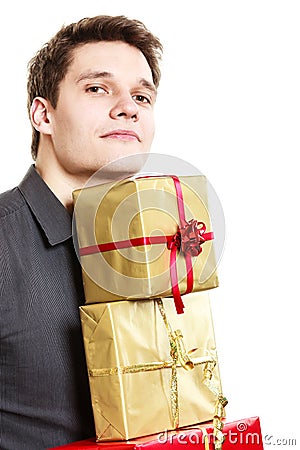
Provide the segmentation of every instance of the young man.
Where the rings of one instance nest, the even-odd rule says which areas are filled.
[[[93,173],[110,162],[123,156],[149,152],[154,132],[153,108],[160,77],[159,60],[162,49],[159,40],[148,31],[142,23],[122,17],[97,16],[62,28],[37,54],[29,63],[28,94],[28,106],[33,129],[32,154],[35,162],[17,188],[0,195],[0,448],[10,450],[40,450],[81,439],[94,435],[94,429],[78,308],[84,301],[80,266],[73,247],[72,236],[72,191],[83,186]]]

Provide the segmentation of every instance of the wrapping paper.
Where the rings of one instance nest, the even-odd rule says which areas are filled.
[[[167,177],[148,177],[124,180],[120,182],[100,185],[78,190],[73,193],[75,205],[74,211],[76,224],[78,243],[80,250],[86,303],[104,302],[124,299],[131,300],[172,296],[172,284],[170,276],[170,250],[167,244],[154,242],[165,236],[172,237],[178,232],[181,216],[178,206],[178,198],[173,178]],[[207,202],[206,181],[204,176],[179,177],[183,196],[185,217],[188,222],[193,219],[204,224],[203,231],[212,232]],[[213,240],[208,240],[201,245],[201,253],[191,258],[193,281],[193,291],[207,290],[218,286],[215,257],[213,247]],[[179,290],[182,295],[187,292],[187,271],[186,258],[182,251],[178,251],[176,257],[176,270]],[[99,251],[99,245],[101,249],[112,242],[120,246],[111,250]],[[145,244],[136,245],[142,237],[146,237]]]
[[[209,297],[207,292],[189,294],[185,315],[177,315],[170,299],[149,300],[144,302],[132,301],[113,302],[82,306],[80,310],[97,440],[123,440],[142,436],[210,420],[215,416],[222,390],[221,386],[211,314]],[[181,354],[174,360],[172,354],[177,351]],[[171,333],[174,338],[170,339]]]
[[[211,432],[212,428],[210,424],[205,424],[188,429],[180,430],[167,433],[162,433],[124,442],[96,443],[94,438],[81,441],[62,446],[55,448],[60,449],[109,450],[107,449],[118,450],[156,449],[167,450],[194,449],[214,450],[213,440]],[[230,422],[224,422],[224,432],[226,439],[223,445],[223,450],[263,450],[263,441],[261,432],[260,421],[258,417],[252,417]]]

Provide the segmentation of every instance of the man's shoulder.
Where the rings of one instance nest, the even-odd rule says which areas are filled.
[[[25,203],[24,199],[19,190],[18,187],[16,187],[12,189],[7,191],[0,194],[0,218],[1,220],[6,217],[20,210],[25,204]]]

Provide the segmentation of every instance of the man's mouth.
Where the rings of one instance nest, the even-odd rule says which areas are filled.
[[[116,139],[127,141],[138,141],[140,142],[141,140],[138,134],[131,130],[120,129],[116,129],[108,132],[101,136],[99,137],[103,138]]]

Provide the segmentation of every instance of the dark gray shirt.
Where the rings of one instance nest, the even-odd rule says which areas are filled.
[[[84,301],[80,266],[73,247],[72,232],[72,218],[32,166],[22,182],[17,188],[0,195],[0,448],[10,450],[40,450],[93,436],[94,429],[78,308]]]

